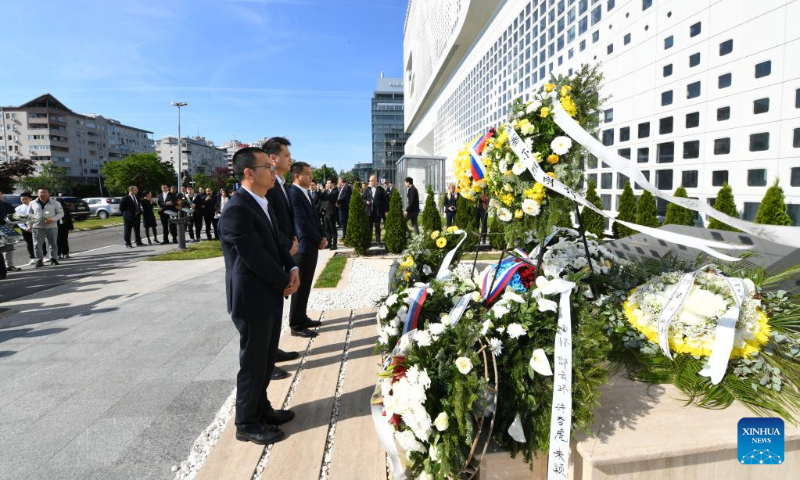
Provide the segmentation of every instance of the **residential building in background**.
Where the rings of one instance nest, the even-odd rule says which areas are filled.
[[[404,126],[403,78],[386,78],[382,72],[372,98],[371,114],[372,124],[372,164],[379,181],[385,180],[396,183],[395,174],[395,165],[404,152],[407,137]]]
[[[452,162],[460,146],[505,120],[509,106],[518,97],[526,101],[554,75],[572,75],[582,64],[600,64],[605,78],[601,95],[611,97],[603,107],[598,139],[624,157],[633,160],[660,190],[671,193],[682,184],[690,196],[712,204],[723,183],[731,184],[742,219],[753,220],[766,189],[777,177],[786,194],[789,212],[795,225],[800,225],[800,64],[796,60],[800,55],[800,1],[688,0],[657,2],[650,0],[444,0],[437,2],[409,0],[404,33],[405,128],[409,135],[404,154],[446,156],[448,181],[453,181]],[[605,209],[615,213],[626,177],[589,157],[586,177],[595,181]],[[658,201],[659,215],[665,215],[666,202]]]
[[[235,153],[242,148],[246,148],[250,146],[250,144],[240,142],[235,139],[230,141],[223,143],[221,148],[226,151],[227,161],[227,165],[229,172],[233,173],[232,164],[232,160]]]
[[[181,138],[182,152],[181,165],[184,172],[188,172],[190,176],[200,173],[210,175],[215,168],[228,168],[228,151],[224,148],[216,147],[213,142],[198,136]],[[156,141],[155,149],[162,161],[171,161],[176,172],[178,171],[178,138],[174,136],[166,136]]]
[[[2,124],[0,128],[3,137],[0,141],[0,161],[17,158],[29,158],[37,162],[40,172],[42,163],[49,162],[64,168],[71,179],[86,182],[94,182],[99,175],[102,167],[107,162],[123,158],[133,153],[154,152],[152,132],[123,124],[118,121],[95,114],[84,115],[72,111],[50,94],[45,94],[18,107],[3,107]]]

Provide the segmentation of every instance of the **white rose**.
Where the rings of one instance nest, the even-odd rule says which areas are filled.
[[[460,373],[465,374],[469,373],[473,369],[473,365],[470,359],[466,357],[460,357],[456,359],[455,364]]]
[[[508,334],[510,337],[515,339],[521,336],[526,334],[526,332],[522,326],[518,323],[511,323],[507,329]]]
[[[551,148],[555,154],[559,155],[563,155],[568,152],[572,145],[572,141],[569,137],[563,136],[557,136],[551,143]]]
[[[539,215],[541,211],[540,204],[536,201],[532,199],[524,199],[522,203],[522,211],[526,214],[530,216],[535,216]]]
[[[446,412],[441,412],[436,418],[433,423],[437,430],[441,432],[445,431],[449,425],[449,418]],[[465,371],[461,373],[466,373]]]
[[[498,209],[497,215],[500,220],[504,222],[508,222],[512,220],[513,216],[511,212],[507,209],[503,207],[502,207]]]
[[[447,326],[451,325],[452,321],[451,316],[450,318],[449,314],[445,314],[441,316],[440,320],[443,325]]]
[[[481,293],[478,291],[473,291],[471,295],[471,298],[473,302],[477,303],[481,302],[482,298]]]

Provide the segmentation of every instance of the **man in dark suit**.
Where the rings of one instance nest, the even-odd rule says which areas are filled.
[[[375,235],[377,245],[380,246],[381,228],[381,221],[385,218],[388,208],[388,201],[385,192],[382,187],[378,185],[376,175],[369,176],[369,185],[362,193],[362,197],[365,201],[367,214],[370,224],[370,231],[372,231],[372,225],[374,225]]]
[[[237,377],[236,410],[235,414],[236,436],[238,440],[264,445],[281,440],[285,434],[276,427],[294,418],[294,411],[273,409],[266,394],[275,360],[280,333],[284,298],[296,291],[299,281],[298,271],[287,252],[280,246],[278,234],[272,222],[272,209],[264,195],[275,185],[275,168],[261,148],[249,147],[237,151],[233,158],[233,171],[243,187],[227,204],[219,223],[221,242],[226,268],[226,286],[227,308],[240,335],[240,367]]]
[[[193,187],[189,187],[187,198],[191,205],[192,211],[192,220],[186,225],[190,233],[190,237],[198,242],[202,240],[200,232],[201,232],[203,221],[203,213],[204,193],[197,193]],[[203,190],[201,186],[199,190]]]
[[[405,184],[407,191],[407,206],[404,212],[404,217],[412,223],[416,235],[419,235],[418,220],[418,216],[420,212],[419,203],[419,197],[417,188],[413,185],[413,178],[407,177],[405,180]]]
[[[338,189],[339,193],[337,199],[336,205],[338,209],[339,221],[342,228],[342,238],[346,238],[346,231],[349,215],[349,208],[352,191],[352,186],[347,183],[344,178],[340,176],[338,180]]]
[[[311,338],[317,336],[316,332],[310,329],[319,326],[321,322],[312,320],[307,315],[307,306],[318,256],[318,250],[324,249],[327,245],[327,240],[321,227],[318,216],[308,190],[310,186],[312,173],[310,165],[304,162],[296,162],[292,165],[293,185],[289,192],[295,219],[295,231],[298,238],[298,253],[293,257],[295,264],[300,268],[300,286],[296,294],[292,296],[289,321],[292,335]]]
[[[131,241],[131,230],[133,229],[137,246],[144,246],[140,236],[140,229],[142,209],[140,201],[137,196],[139,189],[135,186],[129,186],[128,191],[128,195],[122,198],[120,202],[119,209],[123,216],[124,224],[124,240],[127,248],[133,248]]]
[[[163,244],[170,244],[168,235],[172,230],[173,242],[177,244],[176,230],[174,227],[170,228],[169,220],[171,217],[167,212],[175,212],[175,203],[177,199],[175,194],[171,192],[167,185],[161,185],[162,191],[158,198],[159,214],[163,230]]]
[[[291,155],[289,148],[291,144],[288,139],[281,137],[272,137],[265,142],[262,147],[272,163],[276,168],[276,186],[269,190],[266,197],[272,206],[280,244],[292,257],[297,253],[298,243],[295,231],[294,214],[288,194],[288,189],[291,185],[286,185],[285,175],[290,171]],[[278,349],[276,362],[284,362],[299,359],[299,353],[295,351],[285,351]],[[288,377],[289,373],[277,367],[273,370],[272,379],[277,380]]]
[[[195,193],[195,190],[193,186],[188,186],[186,189],[186,193],[183,199],[183,207],[188,208],[192,210],[192,220],[190,220],[184,224],[187,232],[188,232],[191,241],[195,241],[194,228],[194,213],[197,209],[197,205],[195,203],[197,196]]]
[[[325,189],[320,194],[320,209],[323,214],[323,223],[325,233],[329,242],[329,249],[336,250],[338,241],[338,233],[336,227],[336,219],[338,215],[338,209],[336,205],[339,193],[338,189],[334,188],[333,180],[330,179],[326,181]]]

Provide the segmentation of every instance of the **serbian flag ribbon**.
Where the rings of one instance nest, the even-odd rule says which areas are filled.
[[[403,334],[418,328],[418,320],[424,303],[428,294],[427,287],[421,287],[410,302],[408,314],[403,330]]]
[[[483,279],[481,290],[482,297],[486,306],[490,305],[494,302],[510,283],[513,277],[517,272],[525,263],[521,261],[513,259],[507,259],[501,263],[499,269],[496,265],[492,265]],[[493,286],[491,279],[496,278]]]
[[[484,179],[487,173],[482,161],[482,155],[488,141],[491,138],[495,135],[495,129],[490,129],[489,131],[480,137],[470,149],[471,163],[471,169],[473,180],[478,181]]]

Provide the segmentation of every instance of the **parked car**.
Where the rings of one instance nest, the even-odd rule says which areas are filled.
[[[17,208],[16,207],[22,204],[21,200],[19,195],[9,194],[5,194],[4,197],[4,201],[10,203],[13,207]]]
[[[92,197],[83,199],[88,205],[91,215],[103,219],[107,218],[112,215],[120,215],[119,206],[121,199],[112,197]]]
[[[62,196],[60,198],[64,207],[68,208],[74,219],[83,220],[87,219],[90,214],[91,214],[89,205],[82,198],[67,196]]]

